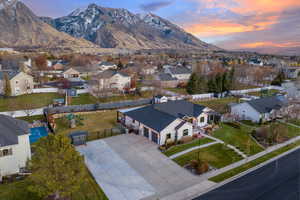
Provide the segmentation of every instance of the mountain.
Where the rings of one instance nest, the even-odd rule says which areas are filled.
[[[194,36],[186,32],[181,28],[162,18],[153,14],[139,15],[141,14],[134,14],[125,9],[105,8],[92,4],[84,9],[77,9],[67,16],[59,18],[53,19],[42,17],[41,19],[55,28],[59,31],[67,33],[72,36],[78,38],[83,38],[96,44],[103,48],[116,48],[139,49],[165,49],[169,48],[176,49],[185,49],[218,50],[218,48],[212,45],[203,42]]]
[[[0,3],[0,46],[5,47],[36,47],[59,48],[63,48],[92,47],[96,45],[83,39],[75,38],[65,33],[62,33],[58,31],[51,26],[44,22],[38,17],[25,5],[23,3],[16,0],[2,0]]]

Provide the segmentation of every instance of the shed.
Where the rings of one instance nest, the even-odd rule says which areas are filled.
[[[77,131],[75,132],[74,132],[70,134],[69,133],[70,140],[71,138],[71,143],[76,146],[81,145],[85,145],[86,143],[87,138],[88,134],[88,132],[84,131]]]

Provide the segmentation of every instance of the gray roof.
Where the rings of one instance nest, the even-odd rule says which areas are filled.
[[[104,62],[99,63],[99,66],[112,66],[116,64],[113,63],[104,61]]]
[[[113,70],[107,70],[105,71],[100,73],[97,75],[101,78],[110,78],[115,75],[118,74],[123,75],[121,76],[129,77],[128,75],[122,72],[120,72]]]
[[[172,74],[190,74],[193,72],[191,70],[186,67],[173,67],[169,68],[169,69]]]
[[[170,74],[166,73],[162,73],[158,74],[158,76],[159,80],[164,81],[173,81],[178,79],[172,77]]]
[[[7,146],[11,145],[18,144],[18,136],[24,135],[29,133],[29,127],[27,122],[20,120],[15,119],[11,117],[3,115],[0,115],[0,147],[3,146]]]
[[[10,80],[18,74],[20,73],[17,71],[0,71],[0,80],[3,80],[4,78],[4,74],[7,73]]]
[[[194,117],[198,117],[203,111],[205,107],[200,105],[189,102],[184,100],[178,101],[171,101],[164,103],[151,105],[127,112],[124,114],[135,120],[140,122],[153,129],[159,132],[166,128],[170,124],[175,120],[179,118],[183,118],[185,116]],[[183,124],[181,124],[180,128]]]
[[[280,96],[273,96],[271,97],[267,97],[253,100],[246,102],[257,111],[260,113],[268,113],[275,109],[276,110],[280,109],[286,104],[285,99],[284,97]]]

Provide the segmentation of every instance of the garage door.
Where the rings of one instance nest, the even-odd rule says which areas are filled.
[[[148,138],[149,138],[149,129],[144,127],[144,136]]]
[[[158,134],[154,132],[151,132],[152,136],[152,141],[156,143],[157,145],[158,143]]]

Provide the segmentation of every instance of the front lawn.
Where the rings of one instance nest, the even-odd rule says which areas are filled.
[[[214,141],[208,138],[200,138],[202,139],[197,139],[189,143],[178,145],[174,146],[170,148],[166,151],[163,153],[167,156],[170,156],[180,152],[184,151],[193,147],[199,146],[205,144],[213,142]]]
[[[292,124],[294,124],[298,126],[300,126],[300,120],[294,119],[287,121]]]
[[[200,160],[203,161],[207,162],[212,166],[216,168],[221,168],[231,164],[238,161],[242,159],[241,157],[232,150],[221,144],[217,144],[201,149],[190,152],[174,159],[175,162],[181,166],[184,166],[188,164],[192,160],[197,160],[198,158],[198,152],[200,152],[199,155]]]
[[[131,100],[135,100],[145,98],[152,98],[153,96],[153,92],[146,91],[148,92],[142,92],[141,95],[128,94],[126,95],[114,96],[110,97],[102,98],[97,99],[97,98],[89,94],[82,94],[77,97],[73,97],[70,104],[73,105],[81,105],[88,104],[103,103],[114,102]]]
[[[18,119],[26,121],[30,123],[33,123],[33,121],[45,121],[46,120],[44,116],[42,115],[36,115],[38,116],[34,116],[20,117],[16,119]]]
[[[82,125],[78,125],[77,127],[73,129],[69,128],[69,121],[65,117],[56,119],[55,120],[57,127],[55,131],[56,133],[68,135],[72,132],[77,131],[88,131],[90,135],[95,134],[102,133],[107,130],[109,130],[115,127],[116,127],[117,123],[116,124],[117,116],[117,112],[115,111],[104,111],[100,112],[96,112],[82,115],[79,116],[84,120],[81,121]],[[109,132],[106,133],[109,134]]]
[[[198,101],[194,102],[194,103],[202,105],[210,108],[220,113],[226,113],[228,109],[228,104],[231,103],[238,103],[238,98],[231,97],[229,98],[211,99],[212,100]]]
[[[40,94],[33,94],[23,95],[15,97],[4,98],[0,98],[0,111],[12,111],[16,110],[33,109],[44,107],[49,105],[53,103],[53,99],[62,98],[64,98],[64,95],[62,95],[55,93],[42,93]]]
[[[274,151],[247,163],[236,168],[230,170],[214,177],[210,178],[209,180],[216,182],[221,182],[225,180],[243,172],[258,165],[271,159],[277,156],[294,148],[300,145],[300,141],[297,142],[292,144],[291,144]]]
[[[272,89],[270,90],[269,90],[265,93],[269,96],[271,96],[275,94],[281,92],[279,90]],[[258,97],[262,96],[262,91],[257,91],[259,92],[251,92],[246,94],[253,96],[258,96]]]
[[[232,126],[231,125],[222,123],[220,129],[219,129],[212,133],[214,137],[218,138],[228,144],[230,144],[238,148],[246,154],[249,155],[253,155],[262,151],[263,151],[263,148],[256,143],[250,136],[251,130],[250,128],[242,125],[238,126],[241,128],[237,128]]]
[[[28,187],[30,183],[26,178],[25,180],[19,181],[14,182],[9,184],[0,184],[0,199],[3,200],[41,200],[37,195],[28,191],[27,187]],[[108,199],[104,193],[92,177],[88,171],[87,170],[87,174],[83,184],[82,185],[80,189],[80,191],[75,194],[72,195],[72,200],[86,200],[90,199],[97,200],[108,200]]]

